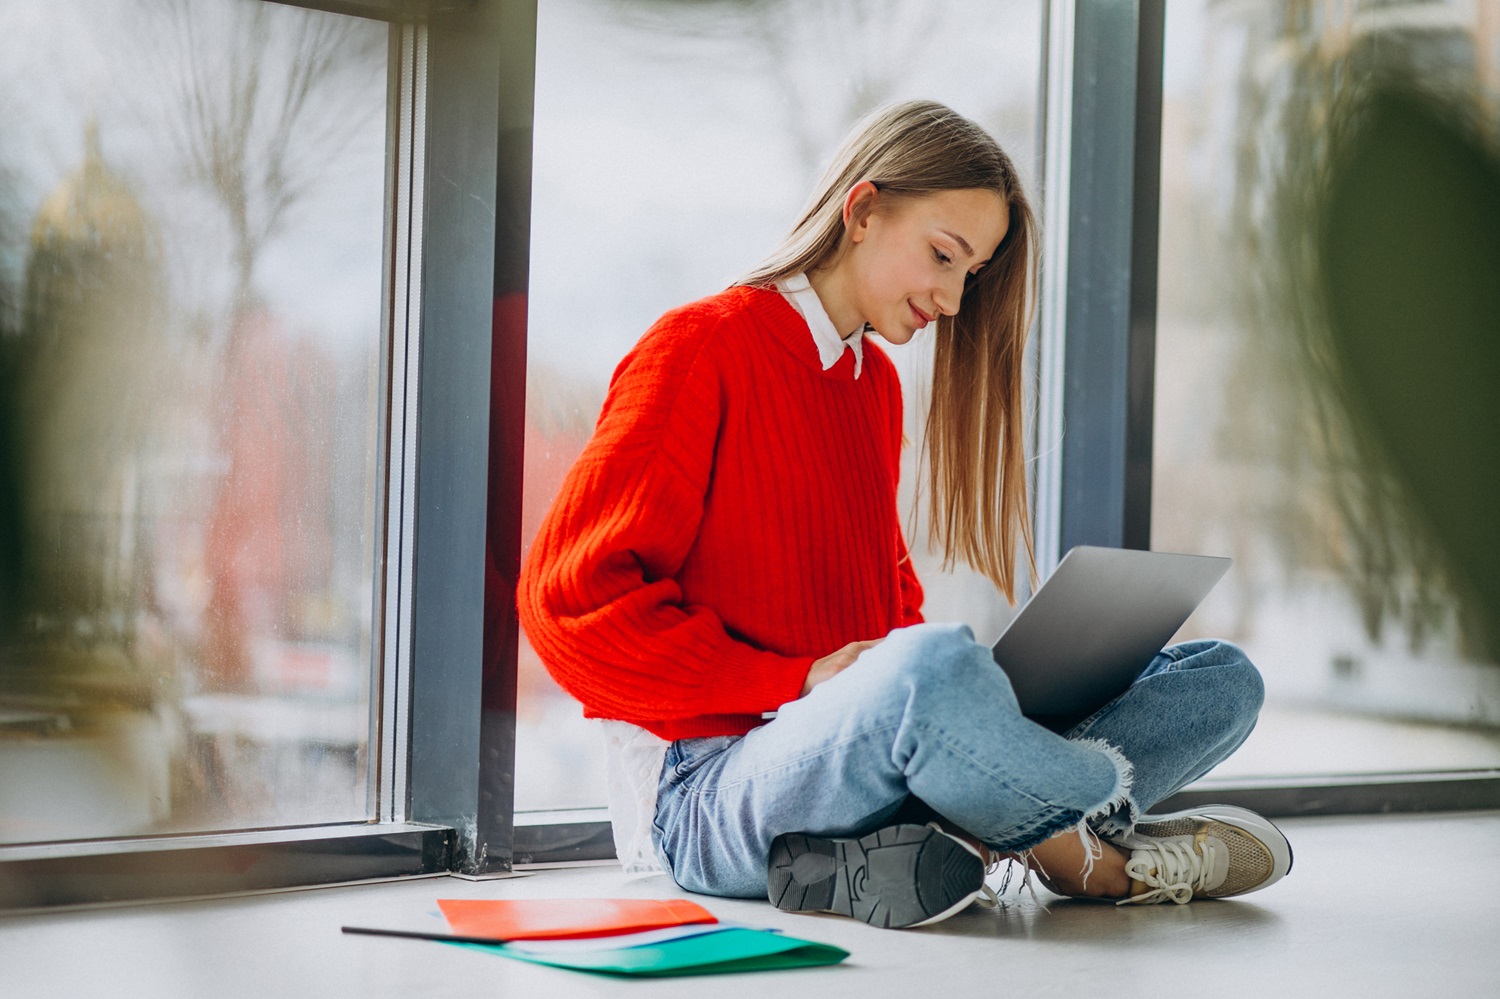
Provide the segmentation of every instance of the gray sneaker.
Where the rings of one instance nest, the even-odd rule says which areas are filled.
[[[1131,834],[1108,838],[1114,844],[1130,852],[1125,869],[1132,879],[1131,894],[1116,904],[1151,904],[1169,901],[1183,905],[1195,898],[1226,898],[1262,889],[1278,881],[1290,871],[1294,857],[1286,836],[1270,821],[1247,809],[1225,805],[1209,805],[1165,815],[1143,815]]]
[[[862,837],[836,838],[788,832],[772,842],[768,866],[768,898],[778,909],[794,912],[833,912],[891,929],[936,924],[965,908],[985,891],[985,861],[976,847],[931,825],[910,825],[891,825]]]

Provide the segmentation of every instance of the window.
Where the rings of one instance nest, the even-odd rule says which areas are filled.
[[[1306,18],[1291,18],[1276,5],[1235,7],[1174,1],[1168,21],[1163,119],[1159,319],[1157,349],[1152,541],[1159,549],[1232,554],[1234,570],[1187,627],[1241,642],[1267,678],[1268,700],[1258,730],[1215,776],[1238,777],[1495,769],[1500,766],[1500,667],[1487,659],[1423,542],[1421,527],[1390,502],[1390,493],[1350,443],[1347,417],[1308,359],[1286,249],[1305,220],[1286,208],[1302,172],[1310,168],[1331,102],[1382,72],[1403,71],[1495,123],[1497,27],[1489,5],[1458,2],[1344,5]]]
[[[1271,703],[1263,733],[1301,737],[1287,718],[1361,727],[1391,767],[1494,767],[1495,670],[1450,654],[1459,630],[1451,603],[1435,600],[1421,656],[1398,651],[1417,635],[1397,617],[1383,647],[1365,643],[1327,545],[1289,562],[1274,509],[1203,496],[1205,476],[1294,483],[1318,527],[1332,508],[1327,483],[1249,436],[1274,358],[1256,356],[1264,315],[1205,306],[1202,292],[1230,287],[1255,217],[1223,190],[1265,199],[1243,157],[1287,140],[1266,128],[1298,95],[1270,54],[1309,53],[1308,38],[1368,38],[1495,107],[1497,40],[1483,4],[1395,2],[1293,17],[1194,2],[1173,5],[1164,114],[1152,111],[1164,3],[868,3],[709,2],[559,0],[538,13],[534,0],[305,0],[148,0],[13,2],[0,18],[0,264],[0,908],[213,893],[454,870],[505,870],[514,858],[609,856],[594,736],[515,636],[511,590],[521,551],[592,423],[612,364],[664,309],[724,287],[782,233],[830,146],[863,107],[909,95],[932,95],[979,119],[1001,138],[1038,192],[1045,96],[1049,249],[1041,336],[1037,516],[1044,567],[1067,539],[1120,544],[1149,527],[1159,548],[1247,547],[1256,606],[1232,582],[1192,625],[1242,639],[1278,686],[1301,696],[1322,682],[1322,702]],[[1009,614],[987,583],[927,562],[928,616],[966,619],[991,638]],[[1419,724],[1422,744],[1390,738],[1415,728],[1359,715],[1420,673],[1454,722],[1455,688],[1473,695],[1461,724]],[[1280,661],[1272,644],[1299,589],[1331,609],[1328,629]],[[1236,350],[1246,358],[1200,402],[1223,407],[1213,419],[1182,419],[1181,369],[1222,374]],[[1157,217],[1162,231],[1156,433],[1136,434],[1153,381],[1134,334],[1157,327]],[[1404,808],[1494,802],[1498,780],[1476,797],[1404,790]],[[923,350],[898,352],[915,439]],[[1261,775],[1290,769],[1251,743],[1241,758]],[[899,69],[886,53],[890,33],[923,40]],[[1158,212],[1155,141],[1161,131],[1163,182]]]
[[[938,98],[982,123],[1001,140],[1036,198],[1042,11],[1033,1],[846,4],[832,1],[691,4],[613,0],[561,0],[541,6],[538,30],[537,103],[523,542],[528,545],[567,470],[589,437],[614,366],[661,313],[729,286],[783,235],[839,140],[858,117],[882,102],[913,97]],[[521,636],[515,805],[519,812],[590,807],[604,804],[602,745],[573,700],[554,685]],[[1011,612],[991,583],[966,570],[948,574],[925,548],[925,522],[907,525],[931,620],[966,620],[982,639],[998,637]],[[908,440],[919,440],[930,344],[892,350],[905,382]],[[910,509],[914,446],[903,469],[904,509]]]
[[[0,844],[362,821],[375,815],[371,776],[378,490],[377,430],[387,391],[381,381],[389,27],[381,22],[246,0],[82,3],[16,0],[0,17],[0,334],[6,381],[5,532],[0,657]]]

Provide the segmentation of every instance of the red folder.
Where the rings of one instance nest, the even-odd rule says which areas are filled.
[[[718,922],[713,915],[696,903],[681,899],[627,899],[585,898],[581,899],[521,899],[517,900],[439,899],[438,904],[454,934],[471,938],[487,938],[499,941],[597,937],[636,932],[681,925]]]

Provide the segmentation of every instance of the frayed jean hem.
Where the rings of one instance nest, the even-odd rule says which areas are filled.
[[[1007,853],[1024,853],[1065,831],[1076,830],[1087,851],[1093,852],[1094,846],[1089,842],[1085,829],[1105,839],[1128,834],[1134,826],[1139,810],[1131,792],[1134,776],[1134,767],[1118,748],[1101,739],[1084,738],[1070,740],[1077,744],[1098,750],[1106,756],[1114,767],[1116,775],[1114,786],[1106,799],[1096,807],[1087,811],[1073,810],[1063,811],[1040,826],[1038,831],[1030,831],[1014,842],[986,842],[993,849]]]

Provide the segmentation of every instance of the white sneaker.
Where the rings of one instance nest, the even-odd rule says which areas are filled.
[[[1130,835],[1108,838],[1111,843],[1130,851],[1125,868],[1132,880],[1131,894],[1116,904],[1151,904],[1169,901],[1183,905],[1195,898],[1225,898],[1259,890],[1276,882],[1289,872],[1293,861],[1291,846],[1283,833],[1272,822],[1247,809],[1225,805],[1212,805],[1165,815],[1143,815]]]

